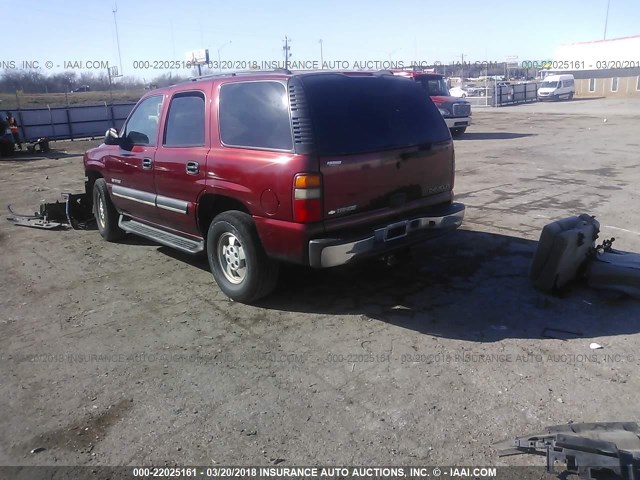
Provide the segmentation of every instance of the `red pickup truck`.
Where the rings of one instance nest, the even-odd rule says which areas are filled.
[[[412,79],[418,83],[438,108],[451,132],[452,136],[461,136],[471,124],[471,105],[468,101],[452,96],[449,91],[445,77],[441,74],[426,72],[421,69],[413,69],[411,70],[396,70],[392,72],[396,75],[407,77]]]
[[[206,252],[214,278],[223,292],[236,301],[251,302],[269,294],[276,287],[279,261],[290,262],[318,268],[331,267],[373,256],[381,256],[457,228],[462,222],[465,206],[453,202],[454,168],[454,145],[441,114],[416,83],[387,73],[270,71],[223,74],[197,79],[147,93],[135,106],[120,132],[108,130],[103,144],[84,153],[86,189],[91,198],[99,232],[107,241],[116,241],[129,232],[192,254]]]

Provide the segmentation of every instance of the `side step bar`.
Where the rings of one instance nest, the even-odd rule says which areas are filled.
[[[123,215],[120,215],[118,224],[121,229],[128,233],[132,233],[149,239],[166,246],[191,254],[195,254],[204,251],[205,248],[203,240],[198,241],[153,227],[131,219],[125,219]]]

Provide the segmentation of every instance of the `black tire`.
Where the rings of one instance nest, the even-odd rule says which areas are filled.
[[[462,136],[465,132],[467,127],[455,127],[457,128],[452,128],[451,131],[453,137],[458,137]]]
[[[569,95],[568,100],[573,100],[574,94],[572,91]]]
[[[100,178],[95,181],[93,188],[93,212],[99,232],[104,239],[110,242],[114,242],[123,238],[125,233],[118,225],[118,221],[119,215],[110,199],[105,180]]]
[[[211,271],[218,286],[229,298],[242,303],[251,303],[270,294],[276,287],[279,270],[278,262],[268,257],[263,248],[250,215],[239,211],[229,211],[220,214],[214,218],[209,227],[207,237],[207,255]]]

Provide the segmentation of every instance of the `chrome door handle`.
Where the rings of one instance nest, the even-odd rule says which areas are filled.
[[[151,158],[143,158],[142,161],[142,168],[146,170],[148,170],[152,169],[153,162]]]
[[[186,173],[190,175],[195,175],[199,173],[199,163],[194,161],[188,161],[186,165]]]

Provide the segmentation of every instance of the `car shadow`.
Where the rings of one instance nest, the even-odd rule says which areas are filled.
[[[557,296],[537,291],[531,286],[528,276],[529,267],[537,242],[509,236],[466,230],[459,230],[450,235],[413,248],[410,258],[390,267],[379,261],[370,261],[350,266],[321,270],[298,267],[286,267],[282,269],[278,290],[257,305],[268,310],[336,315],[361,315],[424,334],[464,340],[492,342],[506,338],[561,339],[631,334],[640,331],[640,318],[637,314],[639,303],[632,298],[606,295],[579,284]]]
[[[572,102],[580,102],[594,100],[600,100],[605,98],[607,97],[601,96],[596,96],[592,97],[574,97],[572,100]]]
[[[47,152],[31,152],[24,150],[20,151],[16,151],[6,156],[0,157],[0,162],[13,162],[17,163],[47,160],[55,160],[76,157],[82,157],[82,153],[68,153],[55,150],[51,150]]]
[[[502,140],[515,139],[532,136],[536,136],[538,134],[526,133],[495,132],[467,132],[462,135],[453,139],[458,140]]]

